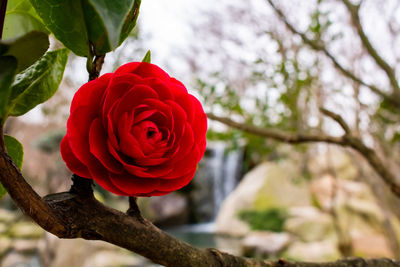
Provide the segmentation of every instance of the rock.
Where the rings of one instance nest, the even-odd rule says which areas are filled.
[[[5,232],[8,230],[8,226],[4,223],[0,223],[0,234],[6,233]]]
[[[352,236],[353,250],[355,255],[362,257],[379,258],[385,257],[388,258],[392,258],[393,256],[389,248],[385,239],[382,235],[378,233],[374,234],[357,234]]]
[[[2,267],[19,267],[30,266],[29,264],[30,260],[29,258],[22,255],[16,252],[12,252],[8,254],[2,259],[1,264]]]
[[[299,177],[300,169],[297,164],[289,160],[277,162],[267,162],[259,165],[251,171],[247,173],[237,187],[228,197],[223,203],[216,220],[217,232],[235,236],[242,236],[247,234],[250,230],[248,225],[236,217],[241,210],[250,209],[255,209],[260,210],[272,208],[283,208],[295,206],[307,205],[311,203],[309,195],[309,191],[305,183],[296,183],[292,180]]]
[[[65,267],[89,267],[93,266],[98,267],[107,267],[138,266],[146,266],[143,258],[116,246],[102,241],[89,241],[81,239],[63,240],[58,239],[54,242],[52,239],[51,244],[53,251],[54,257],[48,262],[48,266]]]
[[[285,231],[289,232],[296,236],[301,240],[305,242],[321,241],[327,238],[331,238],[335,236],[335,230],[330,216],[327,214],[319,212],[318,210],[311,207],[306,207],[308,208],[303,208],[304,214],[299,213],[299,210],[292,212],[289,211],[289,214],[294,214],[298,213],[298,216],[293,217],[289,217],[285,222],[284,227]]]
[[[34,239],[39,238],[43,235],[44,231],[44,230],[34,223],[32,222],[24,221],[20,221],[22,222],[18,222],[11,226],[9,230],[8,229],[8,234],[9,236],[14,238],[29,239]]]
[[[256,195],[262,186],[264,184],[269,167],[269,163],[263,163],[248,173],[244,177],[238,186],[227,198],[223,203],[216,220],[216,231],[222,234],[226,234],[234,236],[242,236],[248,233],[250,230],[249,226],[244,222],[238,219],[237,216],[238,211],[250,207],[254,204]]]
[[[340,205],[344,203],[347,203],[349,199],[358,199],[367,200],[370,202],[374,202],[374,199],[370,190],[366,184],[359,182],[340,179],[336,178],[329,174],[325,174],[320,178],[313,179],[311,183],[310,189],[316,203],[321,209],[326,210],[330,210],[332,206],[332,197],[335,193],[335,206]]]
[[[12,240],[6,237],[0,237],[0,259],[2,255],[11,248]]]
[[[314,262],[329,261],[333,261],[339,259],[341,256],[337,248],[336,242],[331,240],[323,240],[323,241],[304,243],[306,242],[297,241],[291,244],[288,248],[283,255],[284,258],[289,258],[295,260],[310,261]]]
[[[150,203],[149,207],[153,216],[151,219],[155,225],[162,227],[175,226],[185,224],[188,220],[188,209],[189,209],[187,201],[185,197],[177,193],[173,193],[160,197],[154,197],[150,199]]]
[[[291,241],[291,235],[287,233],[282,233],[266,232],[258,231],[256,232],[252,232],[245,237],[243,241],[242,247],[243,255],[247,257],[259,257],[264,258],[278,256],[279,253],[286,248]]]
[[[127,266],[131,267],[138,266],[143,266],[141,260],[136,256],[120,251],[107,251],[103,250],[96,253],[85,260],[83,265],[80,266],[85,267],[94,267],[92,266],[101,267],[116,267]]]
[[[10,223],[16,220],[17,215],[13,212],[9,210],[4,209],[0,209],[0,222],[5,223]]]
[[[18,239],[13,242],[12,246],[15,251],[25,254],[31,254],[35,253],[38,249],[38,240],[34,240],[30,239],[26,240],[27,239]]]
[[[242,238],[235,237],[224,235],[216,235],[215,238],[216,248],[227,253],[239,256],[243,255],[242,254]]]
[[[327,151],[313,153],[313,156],[309,159],[308,163],[308,167],[313,177],[320,177],[326,174],[331,173],[332,170],[334,170],[338,178],[346,180],[352,180],[356,178],[358,174],[358,170],[352,161],[349,155],[343,149],[339,148],[329,147]]]

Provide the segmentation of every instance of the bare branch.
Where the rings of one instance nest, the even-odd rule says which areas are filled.
[[[362,80],[350,71],[341,65],[338,61],[326,48],[323,44],[318,42],[314,40],[309,39],[305,34],[299,31],[288,21],[286,17],[280,9],[274,4],[273,0],[267,0],[276,13],[279,17],[285,24],[291,32],[295,34],[300,36],[305,44],[309,45],[314,50],[323,52],[331,61],[338,70],[347,77],[358,83],[371,89],[375,93],[383,98],[396,107],[400,105],[400,97],[395,93],[392,95],[385,92],[373,85],[369,84]]]
[[[327,116],[333,119],[334,120],[342,127],[346,134],[351,134],[351,131],[349,126],[348,125],[340,115],[328,110],[324,108],[320,108],[320,111]]]
[[[352,21],[353,25],[356,29],[363,45],[366,49],[369,54],[375,61],[380,68],[385,72],[389,79],[390,83],[395,90],[400,91],[400,88],[396,78],[395,71],[379,54],[375,48],[374,48],[362,27],[359,15],[359,11],[360,5],[354,5],[348,0],[341,0],[346,7],[350,14]]]
[[[400,186],[397,184],[395,176],[378,156],[375,151],[368,147],[358,138],[350,134],[350,132],[341,137],[334,137],[321,133],[314,134],[300,133],[294,134],[272,129],[267,129],[236,122],[228,118],[217,116],[211,113],[206,113],[209,119],[215,120],[237,129],[242,130],[255,135],[280,141],[295,144],[302,143],[321,142],[339,145],[345,147],[350,147],[359,152],[364,157],[390,188],[394,194],[400,197]],[[333,115],[340,116],[331,112],[329,112]],[[341,121],[337,117],[337,121]],[[338,124],[344,123],[343,119],[342,122]]]

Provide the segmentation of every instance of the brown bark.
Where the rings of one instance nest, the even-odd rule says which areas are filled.
[[[0,180],[12,198],[25,214],[30,217],[45,230],[61,238],[82,238],[90,240],[102,240],[130,250],[146,257],[156,263],[168,266],[205,266],[209,267],[216,266],[383,266],[399,266],[400,262],[388,259],[373,259],[367,260],[358,258],[341,260],[336,262],[326,263],[287,262],[283,260],[273,261],[267,261],[238,257],[213,249],[199,249],[170,236],[159,229],[135,212],[129,215],[108,207],[99,202],[94,198],[91,186],[91,180],[81,178],[76,180],[70,191],[47,196],[42,199],[25,180],[15,165],[3,149],[0,153]]]

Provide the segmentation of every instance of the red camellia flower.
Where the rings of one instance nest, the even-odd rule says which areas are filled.
[[[114,73],[105,74],[98,78],[85,84],[78,90],[73,99],[70,110],[70,116],[67,123],[67,132],[61,143],[61,153],[63,159],[70,170],[81,177],[93,179],[103,188],[116,194],[130,196],[154,196],[167,194],[188,184],[193,177],[198,163],[205,151],[206,141],[207,118],[199,101],[193,96],[188,93],[184,85],[155,65],[148,63],[132,62],[119,67]]]

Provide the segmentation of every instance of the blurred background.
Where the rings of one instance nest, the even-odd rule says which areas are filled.
[[[319,111],[323,107],[342,116],[352,135],[358,138],[376,154],[395,177],[400,174],[400,129],[399,86],[395,76],[399,76],[400,54],[400,2],[395,0],[367,0],[350,2],[343,0],[282,1],[196,0],[144,0],[141,6],[137,30],[116,51],[107,55],[102,73],[111,72],[124,63],[141,60],[149,48],[152,53],[152,61],[182,82],[203,103],[205,111],[240,123],[292,134],[311,134],[339,137],[345,133],[342,126]],[[350,148],[323,143],[291,144],[261,137],[209,120],[207,150],[191,183],[183,189],[162,197],[140,198],[139,203],[144,216],[172,235],[200,247],[213,247],[238,255],[272,259],[282,257],[293,260],[328,261],[348,256],[400,258],[400,202],[361,154]],[[71,55],[60,90],[47,102],[22,117],[8,119],[5,130],[23,143],[25,152],[22,172],[32,186],[42,195],[68,190],[71,176],[60,157],[59,144],[64,134],[71,99],[76,91],[88,78],[85,59]],[[52,266],[56,267],[123,266],[155,266],[133,253],[99,241],[61,240],[45,232],[25,218],[6,195],[0,202],[0,266]],[[128,198],[112,195],[96,185],[96,197],[111,207],[124,211],[128,209]]]

